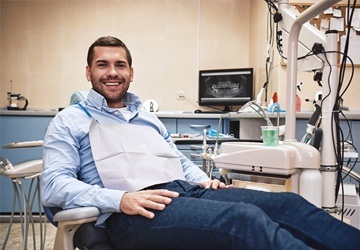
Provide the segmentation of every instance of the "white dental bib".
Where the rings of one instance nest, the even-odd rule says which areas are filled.
[[[91,148],[95,164],[101,179],[105,187],[111,189],[124,190],[129,192],[139,190],[152,185],[169,182],[178,179],[185,180],[184,175],[179,158],[161,135],[158,134],[154,129],[150,127],[124,123],[106,124],[101,126],[97,121],[93,120],[91,124],[89,133]]]

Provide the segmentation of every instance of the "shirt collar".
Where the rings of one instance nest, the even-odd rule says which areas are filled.
[[[95,91],[96,90],[91,89],[87,97],[87,101],[95,107],[96,109],[101,110],[103,109],[108,110],[109,108],[107,104],[106,100],[102,95]],[[124,100],[125,105],[129,108],[127,109],[133,112],[137,110],[141,107],[141,102],[138,96],[132,93],[127,92],[125,95]]]

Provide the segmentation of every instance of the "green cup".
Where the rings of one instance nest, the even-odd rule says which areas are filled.
[[[277,126],[261,126],[262,133],[262,137],[264,146],[277,146],[278,144],[279,131]]]

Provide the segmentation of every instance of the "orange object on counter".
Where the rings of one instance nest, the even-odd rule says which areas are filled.
[[[301,99],[297,94],[296,97],[296,112],[301,112]]]
[[[273,103],[277,103],[278,101],[278,97],[277,92],[274,92],[273,96],[272,97]]]

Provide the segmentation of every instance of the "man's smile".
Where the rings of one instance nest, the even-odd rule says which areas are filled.
[[[102,83],[105,84],[107,86],[117,86],[121,84],[120,82],[106,82]]]

